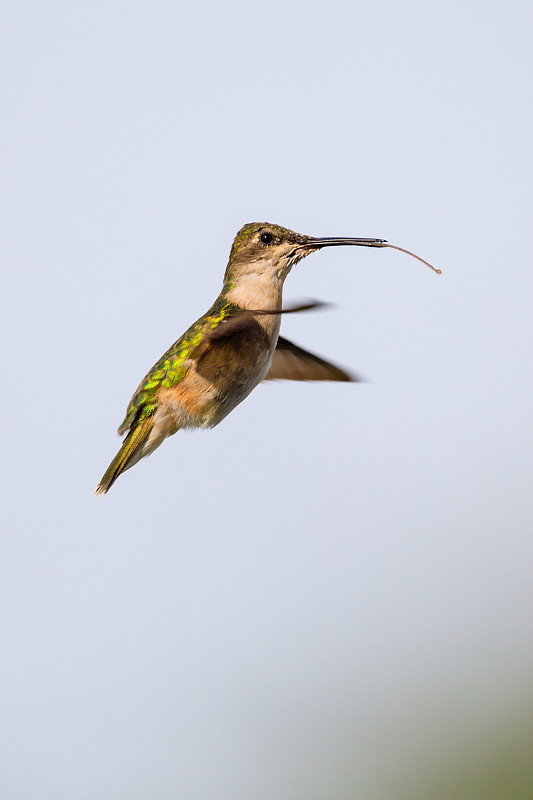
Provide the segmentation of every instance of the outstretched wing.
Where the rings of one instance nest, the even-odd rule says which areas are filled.
[[[245,309],[236,307],[217,323],[209,333],[203,337],[201,342],[191,354],[194,358],[198,358],[209,349],[212,343],[232,336],[249,328],[250,324],[259,316],[269,316],[300,312],[325,308],[328,304],[321,301],[310,300],[303,303],[293,304],[283,309]]]
[[[362,378],[350,373],[310,352],[303,349],[283,337],[279,337],[270,370],[264,380],[283,379],[306,381],[328,381],[363,382]],[[303,303],[297,303],[283,309],[266,310],[260,309],[246,309],[236,308],[217,323],[210,332],[203,336],[199,345],[191,351],[190,356],[198,359],[211,348],[215,342],[232,336],[249,328],[251,322],[260,315],[268,315],[294,313],[322,308],[328,305],[320,301],[308,301]]]
[[[346,371],[314,354],[303,349],[286,339],[280,336],[277,343],[270,369],[264,380],[286,379],[300,381],[328,381],[361,382],[363,379]]]

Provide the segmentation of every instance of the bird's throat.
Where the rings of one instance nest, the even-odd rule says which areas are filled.
[[[242,276],[226,294],[226,299],[244,309],[276,310],[282,308],[282,296],[283,282],[277,275],[267,274],[258,275],[254,274]],[[257,321],[269,335],[279,333],[281,319],[279,315],[258,315]]]

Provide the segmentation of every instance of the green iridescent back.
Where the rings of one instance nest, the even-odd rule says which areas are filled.
[[[123,434],[136,423],[154,414],[158,407],[157,396],[160,389],[176,386],[187,375],[188,367],[185,363],[193,351],[202,341],[205,335],[211,332],[223,320],[240,309],[235,304],[229,303],[222,293],[207,313],[190,326],[188,330],[174,343],[154,365],[142,381],[131,399],[124,419],[118,430],[119,435]]]

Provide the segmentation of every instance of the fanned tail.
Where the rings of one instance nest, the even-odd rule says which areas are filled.
[[[123,443],[121,448],[109,466],[102,478],[95,492],[95,495],[104,494],[109,490],[118,477],[141,457],[139,450],[145,443],[149,435],[152,428],[152,418],[148,417],[141,420],[135,427],[131,429]]]

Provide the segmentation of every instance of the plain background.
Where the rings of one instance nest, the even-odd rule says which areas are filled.
[[[1,587],[1,796],[6,800],[171,800],[248,800],[532,797],[533,777],[532,313],[531,4],[526,2],[278,3],[6,2],[2,10],[2,298],[3,386]],[[286,318],[282,329],[291,339],[368,377],[366,385],[300,385],[286,382],[260,387],[215,431],[177,435],[120,480],[102,501],[91,494],[120,443],[114,434],[133,390],[156,359],[217,297],[233,235],[243,223],[271,221],[308,234],[384,237],[443,267],[442,278],[398,252],[345,248],[317,253],[293,270],[286,283],[285,302],[312,297],[338,304],[334,310]]]

